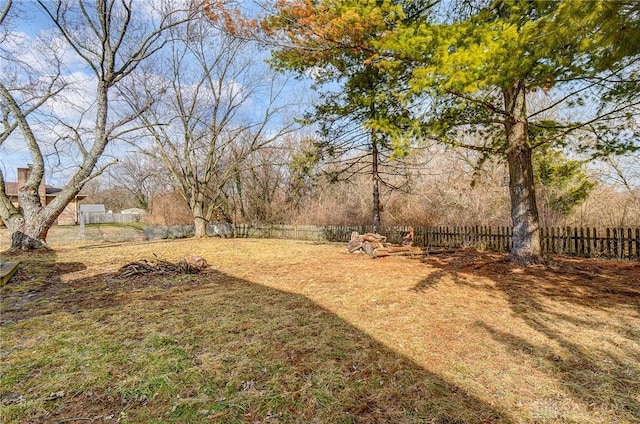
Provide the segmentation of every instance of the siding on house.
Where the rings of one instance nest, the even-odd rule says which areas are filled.
[[[56,222],[57,225],[75,225],[79,223],[78,219],[79,215],[79,206],[78,201],[79,200],[75,199],[68,204],[58,218]]]

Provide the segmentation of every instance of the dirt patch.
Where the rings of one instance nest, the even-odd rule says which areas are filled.
[[[81,263],[63,263],[57,262],[43,268],[38,278],[34,280],[33,269],[28,267],[17,272],[3,297],[5,302],[0,323],[9,323],[63,311],[73,313],[113,307],[122,301],[122,296],[134,292],[140,292],[152,288],[166,290],[179,286],[197,285],[200,281],[194,275],[203,271],[164,262],[160,267],[153,265],[153,271],[138,272],[141,262],[127,264],[117,271],[83,278],[67,279],[67,275],[84,271],[86,267]],[[203,274],[209,279],[215,271],[204,270]],[[10,291],[15,287],[20,287],[21,290]],[[149,262],[144,262],[148,266]]]

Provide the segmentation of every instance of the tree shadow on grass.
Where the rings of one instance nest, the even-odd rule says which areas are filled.
[[[42,315],[45,311],[54,312],[56,305],[49,302],[53,299],[63,301],[74,288],[61,280],[63,275],[85,270],[86,266],[81,262],[56,262],[57,255],[54,250],[45,249],[43,250],[12,255],[21,262],[18,271],[4,287],[0,288],[1,301],[0,312],[0,325],[6,324],[21,320],[31,314]]]
[[[439,269],[434,271],[415,285],[411,290],[419,293],[428,291],[437,288],[440,283],[445,279],[449,279],[453,280],[456,284],[461,285],[465,285],[469,284],[468,280],[458,273],[452,272],[445,269]]]
[[[22,312],[14,309],[15,298],[2,299],[3,307],[13,310],[12,323],[3,324],[3,332],[27,331],[43,318],[55,312],[56,320],[67,320],[48,329],[38,328],[39,333],[50,332],[30,349],[51,355],[45,367],[39,358],[26,361],[21,347],[10,347],[3,360],[21,373],[4,390],[24,397],[25,402],[8,405],[16,421],[48,422],[99,417],[120,418],[128,422],[259,422],[462,423],[511,422],[509,416],[386,347],[339,317],[301,295],[280,291],[211,270],[195,276],[158,276],[123,279],[117,272],[68,281],[54,279],[41,294],[48,297],[47,302],[34,302]],[[67,386],[42,386],[42,381],[52,381],[54,377]],[[82,374],[69,363],[80,363]],[[57,397],[50,393],[65,393]]]
[[[581,259],[556,258],[552,265],[523,267],[506,261],[503,255],[465,251],[438,258],[429,258],[424,261],[438,269],[416,286],[415,290],[435,287],[446,278],[460,285],[470,285],[501,294],[508,300],[512,314],[551,342],[543,344],[479,321],[478,326],[499,342],[510,348],[513,354],[540,364],[540,369],[559,381],[568,394],[590,409],[604,411],[615,422],[640,421],[640,263]],[[561,411],[545,411],[557,418],[562,418]],[[494,284],[478,283],[476,277],[490,280]],[[598,342],[593,344],[594,336]]]

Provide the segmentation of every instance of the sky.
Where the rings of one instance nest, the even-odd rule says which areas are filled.
[[[37,70],[51,70],[48,60],[54,51],[61,55],[65,80],[69,83],[70,89],[66,90],[56,99],[47,103],[38,117],[39,123],[34,121],[33,126],[39,139],[47,141],[50,154],[47,158],[47,181],[56,184],[63,181],[77,161],[78,153],[68,144],[56,140],[55,133],[62,133],[67,130],[61,125],[51,126],[53,116],[65,122],[73,124],[82,121],[84,127],[90,129],[93,124],[92,118],[93,104],[96,82],[89,69],[80,59],[61,39],[56,33],[47,33],[46,29],[51,26],[49,20],[39,8],[35,0],[15,0],[14,5],[17,18],[5,25],[11,32],[11,37],[5,39],[0,47],[2,55],[0,62],[0,78],[7,78],[12,69],[10,61],[19,61]],[[25,166],[33,160],[21,139],[20,132],[16,131],[13,136],[0,147],[0,167],[7,181],[14,181],[17,167]],[[289,80],[288,96],[302,103],[311,92],[308,81],[304,82]],[[155,0],[138,0],[136,4],[143,16],[150,17]],[[127,150],[122,144],[115,143],[106,152],[107,156],[117,157]],[[625,165],[635,159],[624,160]],[[254,107],[259,101],[250,104]],[[246,113],[251,112],[249,105]],[[264,52],[265,59],[269,52]]]

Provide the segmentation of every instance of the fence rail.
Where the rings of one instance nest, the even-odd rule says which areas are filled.
[[[597,257],[636,260],[640,260],[640,228],[590,228],[554,227],[541,230],[542,249],[545,253],[581,257]],[[512,227],[469,226],[453,227],[442,226],[440,227],[414,227],[414,245],[427,248],[459,248],[470,247],[485,250],[505,252],[512,248]],[[235,224],[235,237],[268,238],[280,238],[345,242],[349,241],[351,233],[355,231],[362,233],[372,231],[370,226],[308,226]],[[379,232],[387,237],[389,242],[400,243],[409,230],[408,226],[382,227]]]

